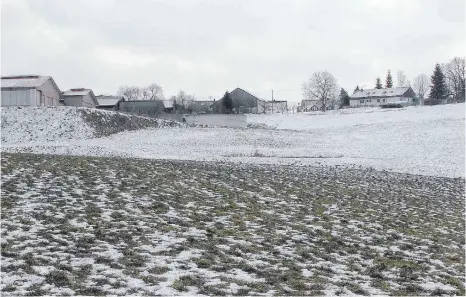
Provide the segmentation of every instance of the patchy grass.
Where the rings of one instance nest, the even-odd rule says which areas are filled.
[[[22,154],[2,154],[1,259],[2,276],[1,289],[3,294],[26,295],[176,295],[180,294],[231,295],[345,295],[352,294],[429,295],[433,294],[464,295],[464,180],[428,177],[363,170],[282,166],[260,166],[107,158],[76,157]]]

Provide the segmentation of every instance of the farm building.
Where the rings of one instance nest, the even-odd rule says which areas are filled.
[[[99,109],[112,110],[118,110],[119,102],[124,101],[125,101],[124,97],[122,96],[110,96],[100,95],[96,97],[98,104],[96,107]]]
[[[355,91],[350,99],[350,107],[376,106],[380,106],[388,104],[395,104],[405,106],[409,105],[413,105],[415,101],[415,94],[411,87],[399,87],[397,88],[373,89]]]
[[[158,115],[164,112],[165,108],[165,104],[164,104],[163,100],[132,100],[128,101],[120,101],[118,105],[118,110],[120,111],[138,114],[145,115],[153,116]]]
[[[97,100],[92,90],[91,89],[79,88],[75,88],[67,91],[63,94],[63,99],[65,106],[87,107],[93,108],[99,105]]]
[[[323,105],[321,100],[309,100],[305,99],[307,100],[302,100],[299,109],[302,112],[319,111],[323,110]],[[326,110],[333,110],[334,108],[334,102],[328,102],[327,105]]]
[[[61,92],[51,76],[27,75],[21,76],[1,76],[1,106],[57,106],[62,105],[60,101],[61,96]]]
[[[233,107],[233,113],[264,113],[266,105],[265,100],[262,100],[248,92],[240,88],[237,88],[230,93],[232,101]],[[212,109],[214,113],[224,113],[224,98],[220,99],[212,104]]]

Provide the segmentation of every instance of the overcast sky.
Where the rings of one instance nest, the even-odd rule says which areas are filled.
[[[301,84],[315,71],[327,70],[335,76],[341,86],[352,92],[356,85],[372,88],[378,75],[384,81],[388,68],[395,74],[401,68],[411,81],[418,72],[431,75],[435,62],[446,62],[454,56],[463,56],[466,50],[465,33],[465,0],[318,0],[265,0],[231,1],[213,0],[209,1],[109,0],[68,1],[56,0],[3,0],[1,10],[1,75],[20,74],[51,75],[62,90],[77,87],[92,88],[96,94],[114,94],[120,85],[145,85],[154,82],[162,86],[167,98],[182,89],[203,101],[211,96],[219,99],[225,91],[240,87],[269,100],[273,88],[276,100],[300,101],[302,97]]]

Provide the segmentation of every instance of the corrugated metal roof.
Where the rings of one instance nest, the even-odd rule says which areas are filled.
[[[98,106],[115,106],[119,101],[123,100],[123,97],[117,96],[97,96],[96,98],[98,102]]]
[[[72,89],[65,91],[63,95],[66,96],[84,96],[89,94],[92,90],[90,89]]]
[[[46,82],[48,80],[52,78],[49,76],[5,76],[1,78],[1,87],[4,88],[36,88],[40,86]]]
[[[370,97],[384,97],[401,96],[406,93],[409,89],[411,87],[400,87],[396,88],[374,89],[370,89],[359,91],[355,91],[351,97],[353,99],[363,98]]]

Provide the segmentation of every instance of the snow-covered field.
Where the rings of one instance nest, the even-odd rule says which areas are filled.
[[[397,109],[365,108],[355,108],[339,110],[333,110],[325,112],[320,112],[277,114],[271,115],[267,114],[251,115],[246,116],[249,124],[263,124],[269,127],[277,129],[285,129],[303,131],[321,129],[337,129],[362,126],[379,125],[403,123],[408,127],[412,125],[421,125],[425,122],[438,121],[462,120],[464,124],[465,112],[465,105],[464,104],[456,104],[436,106],[414,106]],[[397,129],[392,130],[397,131]]]
[[[376,171],[285,166],[250,165],[112,158],[79,157],[26,154],[2,154],[1,259],[2,277],[0,287],[3,295],[124,295],[338,295],[464,295],[464,179],[425,177]]]
[[[465,295],[464,153],[465,149],[464,104],[396,110],[346,110],[324,114],[266,115],[248,116],[248,123],[258,129],[203,127],[182,127],[177,123],[86,109],[64,108],[2,109],[1,220],[1,295],[315,295]],[[280,166],[276,165],[335,165],[331,166]]]
[[[119,156],[143,158],[241,162],[246,163],[312,165],[338,165],[371,167],[376,169],[435,176],[465,177],[465,137],[464,104],[428,107],[414,107],[398,110],[371,109],[334,111],[324,114],[252,115],[248,116],[248,123],[258,125],[265,125],[276,129],[189,128],[157,129],[139,130],[117,134],[102,138],[84,139],[61,139],[53,141],[14,141],[22,137],[23,130],[9,130],[12,136],[2,143],[2,151],[103,156]]]

